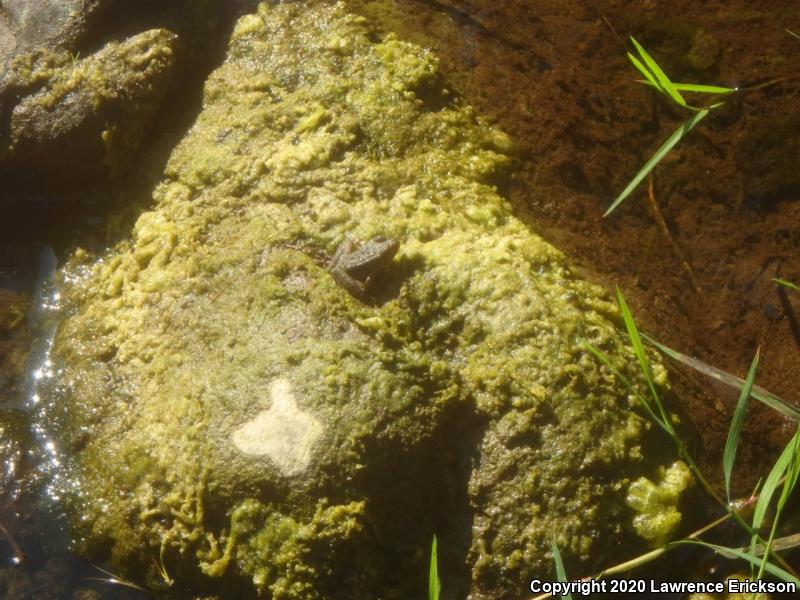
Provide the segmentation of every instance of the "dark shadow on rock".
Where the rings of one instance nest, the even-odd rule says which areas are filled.
[[[254,2],[224,2],[220,0],[209,0],[199,3],[184,1],[172,3],[142,2],[118,11],[111,10],[120,2],[110,2],[95,15],[100,22],[96,29],[83,35],[78,47],[90,49],[159,24],[177,33],[182,39],[178,52],[182,54],[159,109],[147,126],[141,146],[131,158],[130,169],[114,178],[101,169],[85,173],[66,183],[39,166],[57,165],[60,158],[68,156],[73,160],[79,144],[66,142],[38,165],[34,164],[0,168],[0,272],[14,273],[17,279],[25,280],[35,265],[29,258],[36,255],[35,247],[44,242],[54,247],[58,255],[78,245],[91,249],[112,244],[125,235],[142,210],[149,205],[152,190],[161,178],[164,166],[172,150],[193,123],[202,106],[203,85],[209,73],[222,62],[229,35],[237,18],[254,6]],[[9,116],[2,114],[15,99],[13,93],[0,91],[0,121]],[[121,189],[126,190],[124,202],[130,203],[133,196],[142,200],[135,206],[123,205],[117,192]],[[108,225],[113,213],[114,226]],[[187,16],[181,25],[181,15]]]
[[[459,402],[452,405],[435,436],[411,449],[395,453],[394,458],[385,456],[376,462],[382,467],[366,472],[357,484],[365,496],[372,499],[367,507],[374,540],[381,549],[381,572],[391,574],[392,579],[384,581],[383,591],[395,590],[421,597],[427,596],[430,553],[434,533],[438,541],[438,563],[444,599],[466,598],[470,591],[471,577],[467,556],[472,536],[472,516],[467,487],[487,422],[470,405]],[[365,448],[365,455],[377,449]]]
[[[442,596],[444,600],[454,600],[468,597],[472,589],[472,575],[468,555],[472,542],[472,531],[474,516],[468,489],[472,471],[476,467],[482,440],[488,426],[485,418],[473,410],[464,415],[458,415],[451,424],[443,427],[445,476],[444,483],[446,494],[445,501],[437,515],[438,521],[434,524],[437,535],[439,573],[442,579]]]

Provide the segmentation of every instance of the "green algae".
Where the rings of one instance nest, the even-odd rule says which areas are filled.
[[[546,553],[553,530],[566,561],[597,562],[626,535],[632,515],[624,500],[631,478],[655,469],[647,444],[647,423],[632,409],[636,404],[584,348],[584,339],[603,349],[635,381],[637,371],[627,365],[625,340],[613,329],[617,311],[603,290],[572,275],[565,257],[518,221],[494,185],[513,165],[513,143],[466,108],[448,99],[431,52],[389,36],[375,43],[365,21],[335,4],[264,4],[236,24],[224,63],[207,79],[202,113],[170,158],[149,210],[138,219],[130,239],[97,258],[80,252],[63,272],[68,318],[60,329],[54,353],[62,377],[51,402],[79,488],[67,496],[84,552],[110,556],[121,569],[150,569],[150,585],[159,583],[152,559],[160,555],[183,583],[210,587],[247,579],[262,597],[321,598],[338,583],[359,597],[419,595],[414,552],[395,548],[425,548],[443,507],[435,499],[461,494],[460,517],[470,540],[467,554],[474,598],[495,598],[529,576],[552,569]],[[337,285],[323,265],[346,236],[366,240],[380,235],[401,241],[397,259],[375,284],[373,300],[363,304]],[[476,457],[460,488],[449,486],[440,445],[456,422],[477,422],[478,446],[459,450]]]
[[[634,526],[638,534],[649,541],[655,546],[662,545],[673,536],[681,520],[681,514],[676,507],[682,493],[690,484],[692,480],[691,473],[687,465],[680,461],[676,462],[666,470],[660,469],[658,475],[658,481],[654,483],[646,478],[639,478],[631,483],[626,500],[629,506],[639,513],[634,520]]]
[[[231,528],[222,553],[216,547],[203,557],[203,571],[214,578],[223,575],[232,559],[243,566],[243,570],[252,573],[253,585],[262,590],[268,589],[272,598],[330,598],[320,586],[320,572],[329,576],[338,561],[353,560],[358,554],[358,543],[347,545],[350,540],[358,540],[362,532],[364,513],[364,502],[357,502],[327,508],[324,502],[319,503],[309,522],[301,523],[253,500],[245,500],[231,511]],[[365,568],[369,562],[361,562]],[[349,550],[349,556],[342,555]],[[240,539],[246,542],[237,543]]]

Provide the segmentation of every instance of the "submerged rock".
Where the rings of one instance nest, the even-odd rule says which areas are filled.
[[[578,567],[611,560],[604,552],[632,536],[634,512],[625,504],[630,480],[657,469],[646,439],[646,422],[631,408],[635,403],[583,346],[586,340],[606,351],[618,369],[637,379],[622,337],[615,329],[616,310],[603,290],[572,275],[565,257],[518,221],[494,186],[512,164],[512,141],[449,98],[430,52],[388,36],[377,42],[364,20],[326,3],[280,3],[239,19],[224,61],[206,83],[203,111],[170,160],[149,210],[137,222],[130,239],[97,258],[78,251],[62,274],[67,315],[52,353],[59,372],[47,391],[50,424],[64,442],[68,506],[83,551],[110,558],[127,574],[149,569],[150,586],[176,579],[181,586],[278,598],[404,598],[424,595],[430,537],[439,533],[446,589],[475,598],[519,597],[529,577],[551,573],[550,540],[554,535],[567,562]],[[324,267],[347,236],[362,241],[383,237],[401,243],[396,258],[370,281],[366,298],[354,298]]]

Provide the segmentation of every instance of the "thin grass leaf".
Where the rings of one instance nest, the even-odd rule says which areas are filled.
[[[713,544],[698,540],[682,540],[677,542],[672,542],[675,544],[692,544],[704,546],[727,558],[738,558],[746,561],[755,566],[761,565],[761,559],[750,553],[737,549]],[[800,587],[800,579],[798,579],[788,572],[777,566],[767,561],[765,570],[774,576],[788,583],[793,583]]]
[[[555,538],[551,538],[551,546],[553,555],[553,559],[555,564],[557,577],[560,582],[566,583],[569,581],[567,577],[562,558],[556,542]],[[568,600],[572,600],[571,592],[561,596],[564,597]]]
[[[438,572],[437,541],[436,537],[434,534],[431,549],[429,572],[429,585],[428,596],[429,600],[439,600],[441,589],[441,584]]]
[[[723,467],[727,500],[730,505],[731,501],[730,485],[733,466],[741,436],[741,431],[755,377],[757,367],[759,359],[759,351],[757,350],[756,354],[751,364],[745,384],[742,388],[734,413],[731,423],[724,451],[723,462]]]
[[[686,365],[705,375],[713,378],[720,382],[740,390],[746,384],[744,380],[701,361],[681,353],[657,341],[642,332],[641,337],[669,357]],[[800,411],[791,404],[772,393],[757,385],[752,385],[751,396],[776,411],[793,420],[800,420]]]
[[[646,79],[645,83],[654,87],[660,92],[665,93],[664,89],[661,86],[650,71],[632,54],[628,51],[627,56],[632,63]]]
[[[800,39],[800,35],[799,35],[788,29],[785,29],[786,33],[798,39]]]
[[[800,293],[800,286],[786,280],[778,278],[773,278],[773,281],[783,286],[793,290]]]
[[[649,360],[646,355],[639,332],[632,315],[619,288],[617,288],[617,299],[624,322],[636,356],[644,375],[652,396],[653,402],[658,410],[660,417],[656,419],[668,433],[676,445],[680,456],[688,465],[696,478],[711,497],[730,512],[731,516],[744,528],[750,533],[750,527],[724,502],[710,485],[678,435],[656,389]]]
[[[144,588],[134,583],[116,575],[115,574],[96,565],[92,564],[93,567],[108,576],[107,578],[89,577],[85,578],[86,581],[94,581],[111,585],[117,585],[142,592],[150,596],[150,592]]]
[[[699,84],[675,83],[673,84],[676,90],[697,93],[720,95],[725,95],[733,93],[737,91],[737,88],[733,88],[722,86]]]
[[[131,582],[110,577],[109,578],[87,577],[82,580],[89,582],[103,583],[109,585],[116,585],[139,591],[145,594],[150,595],[149,591]]]
[[[724,502],[708,482],[678,435],[655,387],[651,369],[636,324],[620,290],[617,287],[617,296],[621,311],[631,343],[650,390],[653,402],[658,410],[658,416],[649,404],[627,380],[619,374],[604,354],[589,344],[585,342],[588,349],[612,369],[615,374],[621,378],[646,408],[653,421],[659,424],[672,439],[678,450],[679,455],[686,463],[707,494],[728,511],[731,517],[751,535],[751,527],[732,509],[730,505]]]
[[[604,213],[603,217],[607,216],[616,209],[619,204],[630,195],[630,194],[664,157],[668,152],[704,118],[707,116],[711,107],[700,110],[678,128],[654,154],[618,196]]]
[[[634,350],[635,355],[645,378],[647,384],[662,420],[670,432],[674,433],[669,417],[661,404],[660,398],[656,389],[649,360],[646,355],[643,344],[631,312],[620,289],[616,288],[617,299],[627,332]]]
[[[710,85],[681,83],[673,82],[675,88],[680,91],[718,95],[725,95],[733,93],[737,91],[737,88],[731,88],[727,87]],[[647,85],[651,85],[659,88],[658,84],[650,80],[641,82]]]
[[[640,56],[659,84],[661,89],[678,104],[684,107],[688,107],[687,103],[668,77],[655,61],[632,36],[630,38]]]
[[[751,542],[751,554],[757,543],[757,535],[762,525],[772,498],[781,480],[786,474],[792,463],[797,446],[800,441],[800,428],[789,442],[774,465],[761,490],[754,510],[752,522],[752,529],[754,533]]]
[[[772,544],[772,551],[782,551],[792,549],[800,546],[800,533],[796,533],[794,534],[775,539]],[[751,554],[758,556],[762,556],[766,545],[764,544],[758,544],[753,548],[751,550]],[[746,548],[739,548],[743,551],[746,551]]]
[[[793,456],[793,462],[785,485],[789,487],[791,493],[800,477],[800,436],[796,436],[795,440]],[[800,428],[798,428],[798,432],[800,432]]]
[[[795,438],[792,451],[790,455],[791,459],[785,475],[781,495],[777,503],[775,515],[767,542],[765,548],[761,564],[757,575],[757,579],[761,579],[767,566],[768,560],[784,509],[795,486],[800,470],[800,438]]]
[[[639,401],[648,414],[652,421],[658,424],[666,433],[671,434],[669,427],[663,423],[661,419],[652,409],[648,400],[642,396],[638,390],[624,374],[623,374],[612,364],[608,355],[585,340],[584,345],[597,359],[612,371],[612,372],[628,389]]]

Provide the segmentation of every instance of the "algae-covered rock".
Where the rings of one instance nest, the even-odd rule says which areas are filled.
[[[62,178],[77,179],[102,172],[116,174],[126,167],[145,134],[144,127],[156,113],[173,73],[173,60],[177,36],[166,29],[155,29],[141,33],[121,42],[111,42],[95,53],[83,59],[65,50],[42,49],[17,56],[0,81],[0,88],[7,99],[15,95],[20,97],[12,107],[6,107],[9,122],[7,135],[0,146],[0,159],[13,165],[32,166]]]
[[[629,536],[633,513],[624,502],[631,478],[656,470],[634,402],[584,347],[587,340],[608,353],[615,366],[636,380],[606,292],[574,276],[562,254],[523,226],[493,184],[512,166],[512,141],[449,99],[432,53],[389,36],[377,42],[365,21],[327,3],[269,3],[237,22],[224,63],[207,80],[202,113],[170,159],[150,209],[139,217],[130,239],[96,258],[79,251],[62,273],[66,317],[52,353],[59,372],[44,403],[64,444],[68,507],[84,552],[110,556],[116,568],[128,573],[149,568],[149,585],[175,578],[181,586],[278,598],[410,598],[424,595],[430,536],[440,533],[446,589],[476,598],[519,597],[527,578],[552,572],[548,550],[554,534],[568,563],[587,565],[605,560],[604,551]],[[370,282],[366,298],[354,298],[324,268],[344,239],[369,240],[380,236],[401,242],[396,259]]]
[[[70,190],[87,189],[129,171],[140,144],[153,141],[154,125],[160,115],[172,126],[181,113],[177,108],[196,101],[195,92],[216,55],[235,12],[242,10],[240,4],[222,0],[172,0],[168,2],[125,2],[116,0],[8,0],[0,4],[0,121],[0,178],[13,196],[17,189],[62,200]]]

